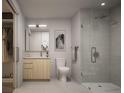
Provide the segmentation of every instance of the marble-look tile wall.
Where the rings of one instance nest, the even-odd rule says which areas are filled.
[[[110,78],[112,82],[120,86],[121,86],[121,7],[119,6],[117,7],[116,7],[112,9],[111,9],[110,13],[111,17],[111,31],[110,29],[111,33],[111,37],[110,41],[111,40],[110,46],[111,52],[111,56],[110,54],[111,62],[110,60],[111,64],[110,66],[111,70],[111,75],[110,73],[111,78]]]

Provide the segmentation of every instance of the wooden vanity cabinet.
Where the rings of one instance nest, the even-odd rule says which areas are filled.
[[[23,79],[32,79],[33,77],[33,62],[26,60],[23,65]]]
[[[24,59],[23,68],[23,79],[26,80],[50,80],[50,59]]]

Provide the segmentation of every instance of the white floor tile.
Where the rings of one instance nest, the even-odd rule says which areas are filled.
[[[64,83],[60,81],[56,80],[50,80],[52,81],[44,82],[41,81],[37,82],[24,82],[22,86],[19,88],[15,89],[13,93],[90,93],[88,89],[75,82],[72,82],[74,81]]]

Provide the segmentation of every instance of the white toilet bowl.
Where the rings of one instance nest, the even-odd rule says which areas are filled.
[[[67,80],[67,76],[69,73],[69,69],[70,71],[69,67],[59,67],[58,70],[59,70],[60,78],[61,81],[66,82]]]

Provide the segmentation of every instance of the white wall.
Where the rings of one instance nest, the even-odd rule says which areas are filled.
[[[21,71],[23,70],[22,67],[23,64],[22,63],[23,60],[22,59],[23,54],[24,50],[24,38],[25,24],[25,20],[21,10],[17,1],[16,0],[12,0],[13,3],[16,8],[16,9],[18,13],[18,16],[17,14],[15,21],[16,19],[16,24],[15,22],[16,28],[15,32],[16,36],[15,38],[16,40],[16,47],[19,47],[19,62],[16,63],[16,74],[15,72],[16,76],[15,75],[16,78],[16,87],[20,87],[22,83],[23,72]]]
[[[116,84],[120,86],[121,86],[121,7],[119,6],[117,7],[116,7],[112,9],[111,9],[110,13],[111,17],[111,46],[110,44],[111,50],[111,57],[110,55],[111,59],[111,81]]]
[[[72,40],[71,39],[72,45],[72,51],[74,51],[74,47],[76,46],[80,46],[79,47],[77,55],[77,61],[75,62],[76,61],[72,62],[72,75],[73,79],[79,82],[81,82],[81,77],[80,72],[81,74],[81,69],[80,64],[81,66],[80,61],[80,48],[81,50],[80,43],[80,12],[78,12],[72,17],[71,26],[71,30],[72,30],[71,34]],[[72,55],[72,59],[75,59],[73,57]]]
[[[45,20],[41,19],[27,19],[26,24],[27,22],[26,26],[29,24],[47,24],[48,26],[48,27],[50,34],[50,42],[49,40],[50,49],[48,50],[50,50],[49,54],[50,52],[51,64],[52,68],[51,73],[51,77],[55,78],[56,76],[56,71],[55,62],[55,58],[62,58],[62,57],[66,59],[67,60],[67,64],[70,68],[71,64],[71,26],[70,19],[43,19]],[[54,32],[57,30],[65,30],[66,36],[66,41],[65,39],[66,43],[66,47],[65,51],[55,51],[55,47],[54,45],[55,43],[54,40],[55,42],[54,37]],[[34,55],[39,55],[39,51],[38,53],[34,53]],[[27,54],[26,52],[25,54]]]

